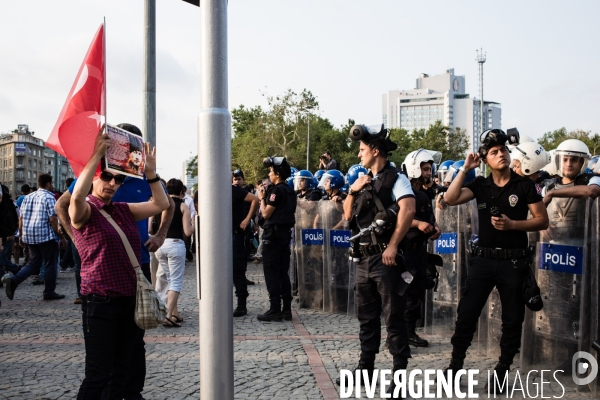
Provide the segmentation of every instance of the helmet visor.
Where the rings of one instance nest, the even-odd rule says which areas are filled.
[[[325,173],[321,178],[318,184],[318,188],[321,188],[325,190],[329,190],[331,189],[330,184],[330,182],[333,177],[332,175]]]
[[[309,189],[310,189],[310,185],[312,178],[300,176],[296,176],[293,178],[294,182],[294,190],[296,191],[300,190],[301,191],[305,191]]]
[[[557,170],[557,174],[562,177],[565,177],[569,179],[573,179],[584,172],[589,161],[587,156],[582,153],[569,151],[563,151],[557,150],[554,155],[554,160]]]

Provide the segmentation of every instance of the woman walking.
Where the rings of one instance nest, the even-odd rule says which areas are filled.
[[[177,179],[172,179],[167,182],[167,191],[175,203],[175,209],[172,222],[167,233],[164,244],[157,250],[156,255],[159,262],[159,267],[157,271],[157,282],[162,282],[160,275],[164,274],[167,281],[167,288],[157,285],[157,290],[167,305],[167,314],[165,319],[163,325],[167,327],[181,327],[181,323],[183,319],[180,315],[177,307],[179,295],[181,291],[184,276],[186,257],[185,237],[189,237],[193,234],[194,228],[192,224],[191,212],[188,206],[184,203],[183,198],[185,194],[183,182]]]

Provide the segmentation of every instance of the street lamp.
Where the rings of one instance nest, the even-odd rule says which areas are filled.
[[[307,137],[307,144],[306,163],[306,170],[309,170],[309,159],[310,139],[310,112],[308,112],[307,115],[308,122]],[[314,108],[313,106],[307,106],[305,109],[309,111],[310,110]]]

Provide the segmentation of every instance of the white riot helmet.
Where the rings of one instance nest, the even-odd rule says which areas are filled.
[[[531,175],[542,169],[552,161],[550,155],[542,146],[535,142],[524,142],[526,143],[521,143],[513,148],[511,155],[511,169],[515,160],[520,162],[521,172],[527,176]]]
[[[415,178],[419,178],[421,175],[421,163],[425,162],[439,164],[441,160],[442,154],[436,151],[421,149],[419,149],[408,154],[402,164],[402,169],[405,170],[409,179]]]
[[[562,177],[566,177],[570,179],[574,179],[578,175],[584,172],[591,157],[589,150],[586,144],[579,140],[575,139],[567,139],[560,144],[555,151],[553,159],[557,169],[557,174]],[[578,165],[580,162],[581,166]]]
[[[546,171],[550,176],[554,176],[558,175],[557,170],[556,164],[554,160],[554,154],[556,150],[550,150],[548,152],[550,160],[551,160],[542,170]]]

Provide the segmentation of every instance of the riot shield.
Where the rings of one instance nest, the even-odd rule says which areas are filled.
[[[354,290],[355,285],[356,267],[356,263],[350,260],[349,271],[349,283],[348,298],[347,315],[355,318],[357,314],[355,300],[355,288]]]
[[[461,281],[465,279],[464,275],[466,261],[465,252],[467,240],[464,214],[467,207],[463,206],[447,207],[443,210],[435,208],[436,220],[442,232],[441,237],[434,242],[434,253],[440,255],[443,260],[443,267],[438,267],[439,276],[437,290],[426,296],[425,315],[425,333],[432,335],[440,335],[447,336],[453,334],[458,303],[460,296]]]
[[[299,304],[301,308],[307,308],[319,310],[323,310],[323,255],[324,231],[322,226],[323,220],[320,215],[320,202],[314,202],[303,200],[298,200],[296,211],[295,238],[295,249],[297,266],[298,282],[298,290]]]
[[[589,340],[583,342],[580,351],[586,351],[585,348],[591,347],[593,351],[589,351],[599,364],[600,362],[600,306],[599,302],[600,286],[600,274],[598,268],[598,260],[600,260],[600,201],[597,200],[592,202],[591,206],[587,210],[588,214],[586,217],[586,236],[590,239],[586,247],[585,266],[584,277],[589,276],[590,279],[586,279],[585,284],[585,290],[589,290],[590,295],[586,297],[581,309],[582,315],[588,315],[589,319],[584,318],[584,321],[588,321],[588,325],[586,328],[589,332]],[[600,398],[600,379],[597,378],[588,385],[595,398]],[[589,304],[589,308],[585,310],[586,304]]]
[[[590,347],[590,329],[583,329],[582,322],[589,328],[589,316],[591,281],[591,269],[597,269],[597,265],[586,264],[589,255],[583,250],[591,246],[591,229],[586,229],[586,215],[590,215],[591,200],[568,198],[554,198],[548,206],[549,225],[548,229],[539,233],[539,241],[536,246],[535,271],[544,305],[542,310],[528,315],[533,315],[533,321],[527,321],[523,335],[523,346],[528,348],[521,352],[521,364],[523,368],[531,370],[563,370],[556,373],[556,378],[566,385],[573,385],[573,357],[579,350],[594,354]]]
[[[324,258],[324,263],[323,272],[324,276],[323,309],[327,312],[342,314],[347,314],[350,271],[349,249],[351,244],[348,240],[352,235],[349,229],[349,224],[343,217],[343,204],[331,201],[320,201],[320,207],[321,211],[320,214],[323,220],[323,226],[325,233]]]

